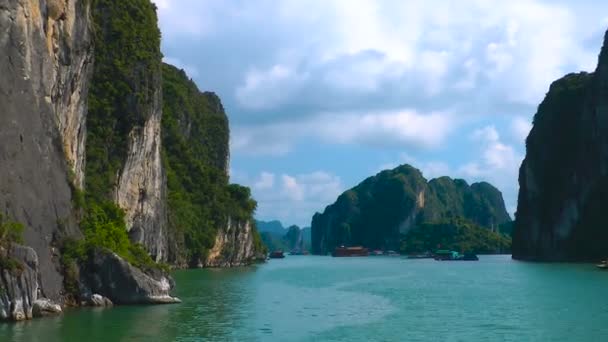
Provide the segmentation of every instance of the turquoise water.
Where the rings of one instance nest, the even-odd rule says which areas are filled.
[[[383,257],[347,258],[289,256],[282,260],[273,260],[264,265],[241,269],[180,271],[174,275],[178,284],[177,294],[184,302],[178,305],[122,307],[111,309],[80,309],[67,312],[61,317],[35,320],[30,322],[0,325],[0,341],[307,341],[608,341],[608,272],[597,270],[591,265],[577,264],[538,264],[513,261],[507,256],[482,256],[480,262],[442,262]]]

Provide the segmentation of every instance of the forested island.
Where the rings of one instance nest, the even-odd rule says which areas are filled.
[[[489,183],[476,183],[469,185],[463,180],[443,177],[427,181],[419,170],[409,165],[403,165],[394,169],[381,172],[340,195],[335,203],[327,207],[324,212],[315,214],[312,220],[312,250],[314,254],[326,255],[339,245],[361,245],[372,249],[389,250],[400,250],[405,253],[414,253],[432,251],[440,245],[450,246],[455,250],[480,253],[504,253],[510,251],[510,238],[500,232],[501,227],[508,227],[512,219],[507,212],[501,192]]]

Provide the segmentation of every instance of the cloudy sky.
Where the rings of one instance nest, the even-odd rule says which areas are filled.
[[[569,72],[594,69],[604,32],[608,26],[608,1],[524,0],[383,0],[255,0],[155,0],[159,10],[165,60],[186,70],[202,90],[215,91],[222,99],[231,123],[231,180],[251,187],[259,205],[257,215],[259,219],[279,219],[285,224],[309,225],[312,215],[334,201],[340,193],[381,170],[405,163],[419,167],[428,179],[444,175],[466,179],[470,182],[485,180],[494,184],[503,192],[509,211],[513,214],[516,208],[518,168],[525,152],[524,143],[535,111],[552,81]]]

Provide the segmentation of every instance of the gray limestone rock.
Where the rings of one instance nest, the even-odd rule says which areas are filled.
[[[89,263],[81,272],[82,282],[88,286],[93,293],[99,294],[108,298],[115,304],[153,304],[180,303],[179,299],[170,295],[170,291],[175,286],[172,278],[164,272],[160,270],[149,270],[145,272],[140,269],[133,266],[114,253],[108,251],[96,250]]]

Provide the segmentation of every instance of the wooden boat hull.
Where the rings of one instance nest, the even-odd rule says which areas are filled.
[[[340,248],[336,248],[332,254],[333,257],[364,257],[369,256],[369,251],[367,248],[357,247],[338,247]]]

